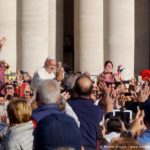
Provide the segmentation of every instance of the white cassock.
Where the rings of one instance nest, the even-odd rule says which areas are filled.
[[[37,70],[35,72],[33,76],[31,84],[31,88],[34,90],[36,90],[38,85],[42,80],[51,79],[55,79],[55,75],[56,74],[52,73],[49,74],[43,66],[42,68],[40,68]]]

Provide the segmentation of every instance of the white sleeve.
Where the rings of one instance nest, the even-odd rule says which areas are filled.
[[[6,139],[4,150],[19,150],[20,149],[19,146],[14,138],[15,137],[13,137],[9,138],[7,141]]]
[[[80,126],[80,121],[79,121],[77,116],[69,104],[66,102],[66,106],[65,111],[66,109],[66,114],[70,116],[75,119],[75,120],[77,124],[79,128]]]

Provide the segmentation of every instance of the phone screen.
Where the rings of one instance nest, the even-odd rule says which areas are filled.
[[[131,117],[131,112],[129,111],[130,112],[126,111],[115,111],[114,116],[115,116],[121,119],[123,122],[130,123]]]

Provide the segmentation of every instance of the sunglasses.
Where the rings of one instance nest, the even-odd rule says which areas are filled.
[[[14,89],[14,87],[6,87],[6,89]]]

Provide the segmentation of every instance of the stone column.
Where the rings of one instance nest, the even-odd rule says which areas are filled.
[[[135,50],[134,44],[135,40],[134,31],[134,19],[135,19],[134,15],[134,11],[135,1],[133,0],[104,0],[104,29],[105,35],[104,40],[105,38],[104,44],[105,56],[105,60],[110,59],[114,64],[114,71],[116,71],[117,67],[119,64],[123,64],[126,68],[125,73],[125,77],[129,78],[133,76],[134,72],[134,48]]]
[[[74,32],[75,58],[75,71],[81,71],[83,72],[87,71],[91,73],[92,74],[97,74],[101,72],[103,68],[103,0],[74,0]]]
[[[58,61],[63,61],[63,0],[49,0],[49,54],[50,56],[54,56]]]
[[[16,71],[16,9],[17,11],[16,4],[16,0],[0,0],[0,37],[5,36],[7,40],[0,53],[0,60],[7,60],[5,61],[9,63],[7,64],[10,64],[10,68],[12,71]]]
[[[49,4],[49,0],[23,0],[20,2],[19,0],[18,8],[20,8],[20,14],[18,20],[18,32],[20,39],[19,37],[18,42],[22,43],[18,45],[18,49],[22,50],[21,51],[20,56],[20,63],[21,61],[20,69],[26,70],[27,71],[32,75],[36,69],[42,66],[43,66],[45,60],[48,55],[48,32],[49,24],[48,26],[49,20],[48,22],[49,16],[49,10],[48,12]]]
[[[144,69],[148,69],[150,68],[149,64],[150,60],[150,1],[148,0],[135,0],[135,74],[137,75]]]

